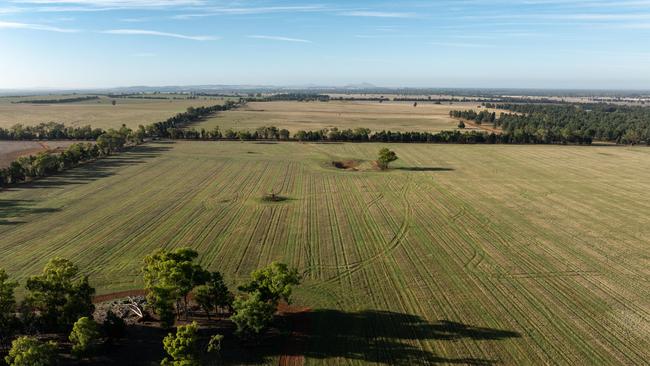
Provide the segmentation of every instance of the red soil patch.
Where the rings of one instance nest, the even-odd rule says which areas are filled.
[[[96,304],[113,300],[125,298],[129,296],[142,296],[146,295],[146,291],[143,289],[136,290],[131,290],[111,293],[100,295],[94,296],[92,301]]]
[[[292,306],[282,302],[278,307],[278,313],[282,316],[290,316],[292,322],[291,326],[292,330],[283,349],[283,353],[280,357],[279,362],[279,366],[302,366],[305,362],[305,358],[303,354],[304,345],[304,341],[309,331],[310,325],[306,314],[311,311],[311,308],[307,307]]]

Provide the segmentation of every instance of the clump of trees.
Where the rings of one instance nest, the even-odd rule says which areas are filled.
[[[489,123],[494,123],[496,119],[496,112],[490,112],[486,110],[481,111],[477,113],[473,110],[460,111],[458,110],[454,110],[449,112],[450,117],[463,119],[475,122],[476,124]]]
[[[387,148],[383,148],[379,150],[379,152],[377,162],[378,165],[380,169],[384,170],[388,169],[390,163],[394,161],[398,160],[398,158],[395,152]]]
[[[32,126],[25,126],[21,124],[16,124],[8,128],[0,128],[0,140],[63,140],[67,139],[82,140],[96,140],[104,131],[98,128],[93,128],[89,125],[81,127],[72,127],[66,126],[62,123],[52,122],[47,122]]]
[[[94,311],[92,297],[95,291],[90,285],[86,276],[80,276],[79,268],[68,260],[56,257],[50,260],[43,270],[42,274],[30,277],[25,284],[26,297],[17,308],[14,291],[18,286],[18,282],[10,281],[5,271],[0,268],[0,351],[6,351],[11,341],[11,346],[5,360],[9,365],[51,365],[55,357],[57,346],[54,342],[43,342],[29,334],[57,332],[67,333],[72,329],[69,338],[73,343],[73,352],[78,355],[86,354],[91,351],[99,335],[95,324],[91,317]],[[15,338],[19,334],[25,335]]]

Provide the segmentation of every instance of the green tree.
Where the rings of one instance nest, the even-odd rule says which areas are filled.
[[[296,268],[290,269],[285,263],[273,262],[264,268],[255,271],[251,273],[251,281],[247,284],[240,286],[239,290],[250,293],[259,293],[261,300],[270,302],[276,305],[278,301],[282,299],[289,303],[293,285],[300,284],[300,277]]]
[[[464,129],[466,127],[464,122],[462,120],[460,121],[459,122],[457,127],[460,129]]]
[[[379,167],[383,170],[388,169],[390,163],[398,159],[398,158],[395,152],[390,150],[387,148],[382,148],[379,152],[378,160],[377,160]]]
[[[92,300],[95,290],[90,286],[87,275],[78,280],[79,268],[67,259],[57,257],[50,260],[45,267],[41,275],[31,277],[27,280],[26,288],[29,292],[26,298],[27,304],[39,310],[41,319],[46,327],[61,330],[66,330],[79,318],[85,316],[91,316],[94,310]]]
[[[205,312],[208,318],[210,317],[210,312],[216,309],[229,308],[232,306],[233,296],[224,281],[222,274],[219,272],[211,272],[208,280],[205,285],[200,285],[194,289],[194,299]]]
[[[56,343],[50,341],[46,343],[40,341],[34,337],[23,336],[16,339],[12,342],[12,346],[8,354],[5,358],[6,363],[11,366],[46,366],[53,365],[55,359],[57,346]]]
[[[88,317],[81,317],[73,326],[73,328],[69,336],[69,339],[72,343],[72,353],[76,356],[80,358],[91,354],[97,346],[100,334],[99,332],[97,323],[92,319]]]
[[[242,296],[237,297],[233,304],[234,313],[230,318],[237,326],[236,332],[239,336],[247,338],[258,335],[269,326],[272,321],[276,308],[275,304],[264,300],[262,295],[258,292],[255,292],[246,297]]]
[[[10,281],[8,276],[4,269],[0,269],[0,350],[6,350],[9,345],[9,340],[14,336],[17,326],[17,320],[14,314],[16,310],[16,304],[14,291],[18,284],[16,281]]]
[[[170,297],[176,300],[178,311],[180,308],[180,300],[183,299],[184,309],[187,310],[188,299],[188,295],[194,287],[206,283],[209,277],[209,272],[203,269],[200,265],[193,262],[198,256],[197,252],[189,248],[180,248],[172,251],[159,250],[150,255],[145,257],[143,270],[144,276],[145,287],[151,294],[157,288],[164,289],[160,291],[165,294],[164,298]]]
[[[126,330],[126,324],[124,320],[120,317],[116,315],[113,311],[109,310],[106,314],[106,316],[102,324],[102,329],[104,333],[108,338],[110,340],[123,338]]]
[[[198,326],[196,322],[192,322],[191,324],[177,327],[176,334],[169,333],[163,340],[163,347],[171,359],[165,358],[161,363],[162,366],[196,366],[200,365],[198,343]]]

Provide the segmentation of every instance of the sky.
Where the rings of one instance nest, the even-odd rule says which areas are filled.
[[[308,1],[248,0],[0,0],[0,89],[41,88],[92,88],[143,85],[201,85],[214,84],[303,86],[308,85],[338,86],[365,82],[380,86],[396,87],[650,89],[650,0],[478,0],[402,1],[338,0]]]

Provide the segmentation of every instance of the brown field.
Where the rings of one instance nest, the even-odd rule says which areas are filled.
[[[285,101],[280,102],[252,102],[247,105],[236,110],[224,112],[204,122],[191,126],[198,129],[202,128],[211,129],[218,126],[223,130],[231,128],[235,130],[254,129],[258,127],[271,125],[281,128],[285,128],[294,133],[299,130],[314,130],[336,127],[340,129],[363,127],[373,130],[414,131],[422,131],[435,132],[445,130],[453,130],[457,128],[458,120],[449,117],[449,110],[468,109],[477,109],[477,103],[459,103],[438,105],[431,103],[418,103],[418,107],[413,107],[413,102],[386,102],[346,101],[312,102]],[[466,131],[477,127],[467,126]]]
[[[39,152],[48,150],[53,151],[64,148],[78,141],[44,141],[40,142],[34,141],[0,141],[0,169],[9,165],[12,161],[21,156],[35,154]]]
[[[0,98],[0,127],[6,128],[19,123],[25,125],[33,125],[43,122],[60,122],[73,126],[81,126],[90,125],[95,128],[119,128],[123,123],[132,128],[164,120],[177,113],[183,112],[189,107],[213,105],[223,102],[222,98],[178,99],[139,99],[121,98],[115,99],[117,103],[114,107],[111,103],[113,99],[106,97],[101,97],[100,99],[73,103],[47,104],[22,104],[11,103],[17,98]],[[31,97],[28,99],[46,99],[50,96]],[[56,96],[61,99],[71,96]]]

